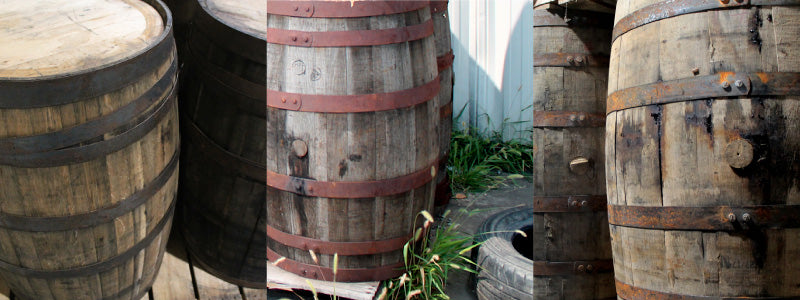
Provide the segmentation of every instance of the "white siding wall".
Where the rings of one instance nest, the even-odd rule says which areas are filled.
[[[449,6],[452,40],[455,57],[454,118],[462,107],[466,107],[456,125],[460,127],[467,125],[477,126],[480,130],[497,131],[502,129],[505,139],[518,138],[530,140],[532,94],[533,68],[532,36],[533,20],[532,0],[451,0]]]

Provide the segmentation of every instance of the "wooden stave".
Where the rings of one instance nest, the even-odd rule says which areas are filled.
[[[605,299],[614,296],[613,270],[600,270],[599,265],[611,262],[611,251],[605,207],[605,185],[603,165],[603,128],[590,123],[576,122],[561,124],[549,124],[535,117],[533,130],[534,156],[534,183],[534,264],[542,266],[570,263],[572,267],[567,271],[541,270],[534,265],[534,294],[536,299]],[[591,115],[597,114],[602,115],[605,110],[604,97],[607,66],[579,65],[564,66],[534,59],[534,75],[541,79],[534,80],[534,114],[540,119],[548,114],[559,113],[566,111]],[[568,14],[581,17],[569,23],[563,21],[563,11],[536,10],[534,18],[542,18],[534,27],[534,38],[539,45],[534,45],[534,54],[567,52],[586,56],[608,57],[610,48],[610,16],[598,13],[569,10]],[[593,165],[587,173],[580,175],[569,170],[570,161],[578,156],[588,158]],[[564,207],[548,205],[543,200],[552,198],[565,203]],[[560,88],[544,81],[550,77],[564,84]],[[585,83],[603,88],[580,88]],[[592,29],[594,23],[609,24]],[[551,18],[557,22],[543,22],[544,18]],[[587,265],[592,265],[593,271],[586,271]],[[588,201],[586,205],[580,205],[584,201]],[[580,264],[584,270],[577,269]]]
[[[734,208],[755,205],[796,205],[796,197],[781,191],[792,188],[792,183],[775,179],[775,174],[792,174],[798,167],[780,160],[798,151],[796,144],[772,140],[792,139],[793,135],[779,130],[785,120],[797,119],[792,114],[785,115],[779,111],[796,105],[797,95],[755,95],[705,99],[698,97],[678,102],[643,106],[610,112],[607,127],[607,162],[609,205],[652,208],[696,208],[700,211],[726,206]],[[754,299],[790,299],[800,295],[791,279],[797,271],[790,262],[776,255],[775,249],[789,245],[798,232],[794,226],[758,228],[758,217],[750,229],[696,229],[670,230],[633,228],[635,224],[616,218],[619,223],[610,225],[618,284],[626,289],[622,298],[637,299],[642,295],[631,293],[631,289],[654,292],[662,297],[709,298],[750,296]],[[797,62],[782,56],[775,43],[777,34],[798,32],[790,26],[778,27],[780,17],[797,15],[796,8],[772,6],[712,10],[667,18],[624,32],[613,45],[608,95],[621,90],[660,81],[687,80],[724,72],[798,72]],[[759,143],[769,149],[771,157],[738,170],[725,161],[724,151],[726,144],[742,138],[751,140],[756,134],[770,141]],[[640,173],[642,184],[635,184],[626,178],[621,168],[640,168],[656,163],[653,170]],[[641,1],[633,8],[629,2],[620,1],[616,19],[620,19],[656,1]],[[701,159],[702,164],[680,163],[681,148],[690,145],[702,145],[694,154],[682,154],[687,161]],[[680,185],[675,179],[675,166],[681,166],[688,178]],[[637,146],[625,147],[623,143],[634,141],[619,134],[641,135]],[[744,19],[743,25],[720,29],[720,20],[726,23]],[[758,191],[758,183],[749,180],[760,176],[771,187]],[[631,155],[645,147],[662,156]],[[717,45],[715,54],[704,53],[709,42]],[[649,65],[653,71],[639,71],[633,64]],[[632,261],[646,256],[652,264],[645,265]],[[689,274],[713,274],[706,281]],[[791,53],[793,44],[784,45],[783,54]],[[660,49],[655,51],[647,40],[657,41]],[[757,249],[764,249],[760,264],[756,258]],[[631,45],[641,45],[641,52],[631,52]],[[653,58],[642,58],[642,53],[659,53]],[[634,252],[630,247],[638,247],[651,239],[647,246]],[[683,38],[681,50],[675,47],[677,38]],[[715,190],[718,196],[711,196],[701,190]],[[787,274],[782,276],[764,277],[764,273]],[[677,258],[684,258],[686,263],[679,265],[674,263]],[[752,120],[751,112],[761,117],[762,121]],[[719,44],[721,32],[725,34],[725,44]],[[733,266],[738,266],[739,277],[733,274]],[[783,253],[794,253],[790,245]],[[698,124],[689,119],[708,120]],[[758,44],[749,41],[755,34]],[[746,239],[745,231],[755,235]],[[629,62],[619,58],[626,56],[631,57]],[[753,237],[763,234],[757,243]],[[754,59],[763,54],[767,59]],[[660,251],[660,256],[647,255]],[[681,274],[678,279],[669,274]],[[751,248],[753,252],[738,250]],[[687,90],[690,95],[698,90]],[[708,170],[716,173],[708,176]]]
[[[269,156],[274,153],[290,153],[292,149],[288,148],[292,141],[292,137],[283,136],[283,128],[287,112],[272,107],[268,107],[268,153],[268,170],[275,170],[274,167],[270,167],[270,163],[274,164],[278,163]],[[283,191],[268,185],[268,222],[277,219],[275,216],[288,215],[287,208],[282,207],[280,203],[290,203],[293,201],[297,201],[310,204],[320,202],[314,199],[322,200],[327,198],[320,198],[308,197]],[[274,254],[289,259],[296,260],[302,264],[318,265],[310,258],[308,251],[287,247],[271,239],[268,239],[268,248],[272,250]],[[402,257],[397,249],[388,254],[392,258],[381,258],[377,255],[357,257],[339,256],[339,269],[341,275],[343,270],[348,268],[351,260],[356,264],[356,259],[390,262],[388,264],[400,261]],[[432,182],[429,182],[418,188],[414,188],[417,194],[414,198],[418,198],[413,205],[413,211],[418,211],[424,209],[430,209],[426,203],[432,197],[433,187]],[[376,277],[374,275],[350,277],[349,281],[359,281],[384,279],[395,275],[384,275]],[[323,269],[331,267],[333,255],[315,254],[320,260]],[[268,43],[268,58],[279,56],[284,46],[279,46]],[[267,88],[275,88],[280,86],[279,80],[268,78]],[[347,199],[349,201],[374,202],[373,198],[364,198],[362,199]],[[422,104],[414,106],[412,109],[418,109],[423,106],[432,106],[432,101],[427,101]],[[434,60],[435,56],[431,52],[431,57],[427,58],[430,66],[435,65]],[[370,112],[364,113],[348,113],[347,115],[357,116],[358,115],[377,114]],[[372,262],[372,269],[381,265],[385,265],[388,263],[376,263]],[[269,22],[270,18],[280,18],[268,14],[268,26],[274,23]],[[268,62],[269,67],[280,65],[280,63],[276,63]],[[277,228],[281,231],[295,233],[285,228]],[[427,41],[432,37],[427,37],[424,42],[433,44],[433,40]],[[395,195],[396,196],[380,197],[378,198],[396,198],[400,196]],[[269,226],[283,227],[269,222]],[[331,201],[332,204],[336,199],[328,199],[324,202]],[[322,115],[325,113],[308,113]],[[373,48],[382,47],[388,47],[386,46],[377,46]],[[415,13],[419,13],[415,11],[405,14]],[[417,43],[420,41],[412,41],[411,43]],[[391,238],[395,236],[386,236],[386,238]],[[304,91],[308,94],[314,92]],[[297,255],[287,255],[287,253],[295,254]],[[312,152],[314,147],[309,147]],[[409,219],[414,217],[409,214]],[[281,22],[287,20],[281,18]],[[327,114],[333,118],[333,114]],[[409,193],[403,193],[408,196]],[[311,276],[310,273],[305,276]],[[267,75],[270,76],[269,70]],[[337,199],[344,201],[345,199]],[[433,48],[431,44],[430,48]]]
[[[240,285],[253,288],[266,288],[265,228],[263,224],[265,183],[263,178],[255,178],[241,172],[231,165],[221,165],[217,159],[222,154],[224,159],[236,161],[246,160],[255,161],[264,172],[264,139],[250,139],[249,150],[243,151],[225,132],[216,129],[223,125],[230,130],[254,131],[250,136],[264,137],[265,121],[263,85],[265,69],[263,48],[264,40],[229,26],[196,1],[191,4],[183,4],[183,8],[194,13],[193,22],[187,26],[183,36],[186,40],[183,59],[186,72],[181,89],[182,94],[181,111],[183,118],[182,132],[188,132],[188,126],[196,126],[207,139],[202,142],[194,138],[187,138],[182,159],[186,171],[181,174],[181,207],[184,213],[181,222],[188,250],[201,266],[219,278]],[[218,154],[201,151],[201,143],[209,143],[227,151],[236,146],[237,151]],[[205,110],[199,114],[198,108],[210,105],[222,108],[214,115]],[[237,87],[242,85],[260,87],[261,95]],[[223,194],[233,194],[251,189],[251,193],[228,198]],[[225,192],[221,193],[197,193],[208,189]],[[240,236],[239,231],[253,233],[246,237]]]
[[[16,226],[2,229],[3,243],[8,247],[9,237],[14,237],[19,242],[30,240],[31,236],[38,235],[41,243],[54,238],[60,240],[65,236],[56,237],[62,234],[86,237],[95,230],[99,232],[125,218],[134,216],[136,210],[152,214],[154,223],[144,222],[144,231],[149,231],[144,240],[134,241],[132,247],[143,250],[121,255],[106,252],[103,258],[91,260],[85,254],[67,253],[61,258],[54,258],[52,253],[43,250],[38,260],[51,262],[48,268],[26,265],[21,268],[5,262],[7,269],[1,275],[21,298],[30,297],[37,299],[48,299],[54,296],[84,299],[92,294],[96,298],[129,298],[147,291],[155,276],[164,251],[161,241],[165,244],[170,230],[172,213],[166,207],[173,203],[177,174],[177,164],[168,157],[177,158],[178,133],[173,131],[177,118],[177,106],[170,88],[166,91],[162,88],[157,95],[161,95],[149,109],[137,112],[132,124],[125,124],[124,119],[112,122],[114,128],[102,134],[110,137],[124,132],[125,128],[137,124],[137,119],[156,114],[156,108],[164,106],[155,122],[142,129],[146,131],[141,138],[124,140],[120,146],[120,152],[130,152],[134,147],[155,148],[144,143],[159,145],[163,139],[171,140],[173,153],[166,151],[161,168],[171,167],[167,170],[152,169],[163,179],[155,187],[155,193],[143,200],[137,200],[127,213],[120,211],[103,218],[96,218],[96,211],[82,211],[91,221],[78,227],[69,223],[69,216],[76,212],[81,215],[80,206],[77,211],[48,216],[11,213],[23,218],[35,218],[43,221],[40,227],[20,228]],[[136,101],[136,95],[149,92],[149,85],[158,81],[174,86],[175,68],[170,68],[175,59],[169,13],[156,1],[149,1],[161,15],[165,24],[165,30],[161,37],[145,50],[114,64],[75,73],[40,78],[45,87],[53,82],[68,82],[70,78],[81,78],[119,73],[117,66],[133,61],[151,61],[147,65],[154,67],[121,89],[123,94],[116,92],[94,96],[118,98],[124,101]],[[117,150],[100,152],[79,162],[63,162],[54,160],[38,165],[14,167],[7,165],[2,167],[8,176],[27,173],[33,179],[37,170],[57,168],[67,171],[73,165],[86,167],[88,173],[92,172],[89,168],[116,155]],[[110,280],[105,274],[127,270],[134,272],[134,265],[144,264],[145,268],[136,267],[139,279],[121,280],[117,282],[132,281],[126,286],[117,287],[112,286],[104,290],[95,285],[96,290],[88,290],[91,285]],[[97,100],[90,98],[69,99],[63,106],[79,107]],[[9,270],[26,273],[31,272],[37,279],[10,275]],[[50,219],[59,219],[65,222],[54,227],[44,224]],[[92,121],[111,117],[114,111],[96,116]],[[51,127],[52,133],[75,126],[65,123],[63,128]],[[119,202],[98,208],[103,210],[128,203]],[[50,248],[65,249],[66,243],[60,241]],[[99,142],[93,138],[82,141],[84,146]],[[27,80],[26,84],[35,89],[37,80]],[[81,286],[87,290],[72,291],[64,290]],[[41,148],[28,153],[55,150],[50,148]],[[25,108],[7,112],[25,114]],[[135,56],[143,53],[151,53],[149,57],[141,58]],[[75,173],[76,178],[85,180],[89,177]],[[16,246],[15,251],[24,251],[24,244]],[[116,252],[124,253],[126,245],[122,245]],[[148,51],[161,48],[157,56]],[[32,131],[32,135],[49,134],[44,132]],[[17,154],[7,152],[2,154],[12,156]],[[31,107],[27,110],[37,110],[41,108]],[[112,245],[110,241],[100,248]],[[58,106],[61,102],[55,101],[53,105]],[[143,177],[145,186],[149,180]],[[27,255],[39,256],[34,252]],[[113,248],[118,246],[115,240]],[[98,274],[99,270],[107,270]],[[37,246],[40,251],[45,249]]]
[[[449,178],[446,170],[449,156],[451,135],[453,120],[453,97],[454,75],[452,64],[453,60],[452,52],[450,27],[449,22],[448,1],[431,1],[432,17],[434,21],[437,62],[445,61],[444,65],[439,62],[439,69],[440,91],[438,96],[439,124],[438,128],[439,132],[440,156],[439,172],[434,180],[437,182],[434,209],[437,213],[443,213],[452,195]]]

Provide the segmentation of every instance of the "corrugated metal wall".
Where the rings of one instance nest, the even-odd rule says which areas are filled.
[[[455,56],[454,67],[455,76],[454,97],[454,119],[463,106],[464,110],[456,126],[472,125],[488,132],[502,130],[505,139],[518,138],[530,140],[532,116],[533,51],[532,53],[533,0],[451,0],[449,6],[453,48]]]

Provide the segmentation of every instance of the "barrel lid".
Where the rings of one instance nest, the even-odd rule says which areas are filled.
[[[140,53],[158,40],[165,28],[165,24],[157,10],[147,3],[137,0],[4,0],[0,9],[0,78],[34,78],[65,74],[79,73],[125,59]]]
[[[266,40],[266,12],[267,0],[200,0],[201,7],[210,15],[227,26],[262,40]]]

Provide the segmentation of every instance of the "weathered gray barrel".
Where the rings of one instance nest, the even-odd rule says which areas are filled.
[[[182,161],[185,170],[181,173],[180,200],[182,209],[181,222],[188,249],[193,259],[211,273],[227,281],[247,287],[262,288],[266,286],[265,153],[266,128],[265,93],[265,0],[236,1],[230,0],[193,0],[193,16],[185,34],[183,63],[181,97],[182,131],[186,139]]]
[[[800,249],[800,159],[800,59],[800,1],[623,1],[618,2],[610,63],[606,132],[606,166],[610,225],[618,296],[624,299],[800,299],[800,265],[796,262]]]
[[[322,1],[316,2],[270,1],[267,18],[267,152],[268,258],[272,261],[284,257],[279,267],[306,277],[333,280],[333,256],[338,253],[338,271],[335,281],[363,281],[382,280],[400,275],[403,264],[402,247],[413,234],[415,214],[432,208],[436,174],[439,166],[439,83],[435,52],[434,29],[428,1]]]
[[[4,26],[0,33],[0,180],[0,280],[8,284],[18,299],[141,299],[148,291],[158,272],[171,227],[177,185],[179,140],[177,106],[174,90],[177,69],[170,13],[160,1],[19,1],[4,1],[0,9],[0,21]]]
[[[613,269],[607,221],[603,153],[605,106],[605,96],[612,25],[612,15],[574,10],[552,10],[536,9],[534,13],[533,151],[534,211],[533,224],[534,293],[535,299],[605,299],[614,297]]]

